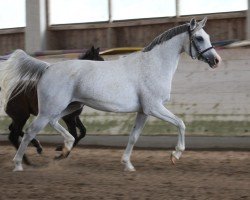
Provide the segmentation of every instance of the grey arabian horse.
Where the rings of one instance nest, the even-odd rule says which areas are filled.
[[[38,94],[39,110],[38,115],[29,127],[14,158],[15,167],[13,171],[23,171],[22,158],[29,142],[35,137],[37,133],[45,127],[48,123],[63,135],[64,139],[64,147],[62,152],[62,156],[67,157],[71,150],[75,139],[57,122],[61,117],[78,109],[84,105],[103,111],[118,112],[137,112],[137,116],[132,130],[130,134],[129,141],[122,158],[122,162],[125,166],[125,170],[130,171],[135,170],[130,160],[133,147],[139,136],[149,116],[153,116],[177,126],[179,130],[177,145],[171,155],[171,159],[174,164],[180,157],[185,148],[185,126],[183,121],[170,112],[164,105],[169,101],[170,97],[172,79],[177,67],[180,56],[182,52],[186,52],[194,59],[196,58],[207,63],[213,68],[217,67],[221,59],[212,46],[208,35],[203,29],[206,22],[206,18],[198,23],[193,19],[188,23],[169,30],[156,37],[151,43],[140,52],[134,53],[116,60],[103,62],[72,60],[53,64],[41,70],[42,63],[27,56],[24,52],[17,50],[9,60],[9,64],[5,67],[3,75],[2,83],[5,93],[5,99],[8,99],[10,94],[19,82],[23,80],[22,88],[24,89],[29,85],[38,82],[37,89]],[[21,67],[25,61],[31,63],[25,68]],[[75,105],[68,105],[74,101]]]

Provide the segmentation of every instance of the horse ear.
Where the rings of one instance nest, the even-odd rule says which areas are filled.
[[[196,24],[197,24],[195,19],[193,17],[190,21],[190,30],[192,31],[196,28]]]
[[[206,16],[203,20],[198,23],[201,28],[203,28],[205,25],[207,21],[207,17]]]

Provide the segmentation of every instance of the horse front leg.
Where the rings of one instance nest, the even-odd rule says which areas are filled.
[[[175,151],[172,152],[171,156],[171,160],[172,164],[174,164],[176,163],[176,159],[179,160],[180,156],[181,158],[182,153],[185,149],[185,125],[183,121],[168,110],[162,105],[160,106],[155,108],[151,110],[151,115],[157,118],[161,119],[170,123],[174,125],[178,128],[179,131],[178,138],[177,146],[175,147]]]
[[[129,140],[121,161],[125,166],[125,171],[135,171],[135,169],[130,160],[131,154],[134,146],[139,137],[139,136],[142,131],[147,120],[148,116],[143,113],[139,113],[138,111],[137,116],[135,122],[135,123],[129,137]]]

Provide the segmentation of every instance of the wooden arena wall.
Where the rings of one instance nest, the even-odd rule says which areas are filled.
[[[98,46],[102,48],[127,47],[135,46],[142,47],[146,45],[155,37],[164,31],[175,26],[189,21],[193,17],[194,17],[198,20],[202,19],[205,15],[195,15],[197,16],[188,16],[177,18],[140,19],[136,20],[118,21],[110,23],[75,24],[63,25],[56,25],[48,27],[48,50],[64,50],[88,48],[93,45]],[[211,35],[212,42],[228,40],[241,40],[245,39],[246,31],[245,23],[246,23],[246,11],[241,11],[239,12],[212,14],[208,14],[208,21],[206,27],[207,32]],[[25,28],[15,28],[13,29],[5,29],[0,30],[0,54],[5,54],[18,48],[24,49],[24,40]]]

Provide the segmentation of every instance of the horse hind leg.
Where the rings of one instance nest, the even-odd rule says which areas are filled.
[[[86,129],[84,125],[82,123],[78,115],[76,116],[71,115],[70,118],[67,114],[67,116],[63,117],[63,119],[67,127],[70,134],[75,138],[75,143],[74,141],[73,147],[74,147],[78,144],[81,139],[85,137],[86,133]],[[60,145],[61,146],[57,146],[56,151],[62,151],[63,147]],[[76,127],[78,128],[80,132],[79,136],[78,136]],[[74,114],[73,112],[72,114]]]
[[[27,130],[27,132],[23,137],[20,145],[13,160],[15,165],[14,171],[23,171],[22,162],[23,157],[26,149],[31,140],[35,138],[36,134],[40,131],[48,124],[49,120],[49,118],[47,117],[38,115],[35,119],[31,124]]]
[[[64,146],[62,149],[62,153],[60,156],[56,157],[56,159],[60,159],[65,158],[69,155],[70,152],[73,147],[75,141],[75,137],[74,137],[63,127],[58,123],[58,120],[62,117],[71,113],[81,108],[83,106],[80,104],[74,104],[70,105],[58,116],[57,117],[50,121],[50,125],[58,131],[63,136],[65,140],[64,141]]]
[[[24,112],[18,111],[20,112],[11,112],[10,115],[11,119],[12,117],[12,122],[9,127],[10,132],[9,137],[9,139],[14,146],[15,146],[17,150],[19,146],[19,137],[23,137],[24,134],[23,129],[23,128],[27,121],[30,115],[24,109]],[[34,147],[36,147],[37,153],[40,154],[42,153],[42,147],[40,143],[37,139],[34,138],[31,142]],[[24,155],[24,163],[26,159],[25,160],[26,155],[25,157]],[[27,162],[26,164],[28,164]]]
[[[66,158],[69,154],[73,146],[75,139],[67,130],[58,123],[58,119],[56,119],[51,121],[50,120],[50,125],[61,134],[64,138],[64,147],[62,149],[62,153],[57,157],[55,157],[55,159],[59,159]]]
[[[15,124],[14,126],[12,122],[9,129],[10,131],[8,139],[9,139],[9,140],[16,149],[16,151],[19,147],[19,136],[20,136],[19,132],[15,129]],[[31,163],[26,155],[24,153],[23,160],[26,165],[31,165]],[[20,131],[22,131],[21,129]]]
[[[38,154],[42,154],[43,149],[39,141],[35,138],[34,137],[31,141],[32,145],[35,147]],[[18,134],[22,137],[23,137],[25,133],[21,130],[20,129],[20,134]]]
[[[21,115],[11,115],[13,120],[9,127],[10,132],[9,135],[9,139],[10,141],[16,149],[18,149],[20,144],[19,141],[19,137],[23,137],[24,134],[22,130],[26,122],[29,117],[29,115],[27,115],[24,113]],[[34,143],[39,144],[35,147],[37,148],[37,152],[40,153],[42,152],[42,148],[39,142],[35,138],[31,141],[34,146]],[[31,165],[31,163],[26,155],[24,155],[23,158],[24,163],[28,165]]]
[[[74,144],[74,146],[77,145],[80,140],[86,136],[86,129],[82,122],[81,121],[79,116],[77,116],[75,120],[76,120],[76,125],[79,130],[80,130],[80,134]]]
[[[70,134],[75,138],[75,143],[74,141],[73,147],[74,147],[76,143],[78,138],[76,126],[76,115],[79,115],[78,114],[78,111],[77,111],[76,111],[72,113],[68,115],[67,115],[62,118],[65,123]],[[62,151],[63,147],[64,146],[60,145],[56,147],[56,151]],[[76,114],[76,112],[77,112],[77,114]]]
[[[34,138],[34,139],[31,140],[32,146],[33,144],[34,148],[35,146],[38,154],[42,154],[43,149],[41,144],[40,144],[39,140],[38,140]]]
[[[73,147],[75,147],[81,139],[85,137],[86,133],[86,129],[82,122],[81,121],[79,116],[81,113],[83,108],[81,108],[77,110],[68,115],[64,116],[63,119],[65,122],[67,126],[70,133],[74,136],[75,140]],[[80,133],[78,137],[77,133],[76,126],[78,128]]]
[[[77,137],[77,132],[75,123],[75,119],[71,117],[66,117],[68,118],[63,118],[63,120],[65,123],[67,127],[69,132],[75,139],[76,142],[78,135]],[[56,147],[56,151],[61,151],[63,150],[63,146],[61,145],[60,145]]]

